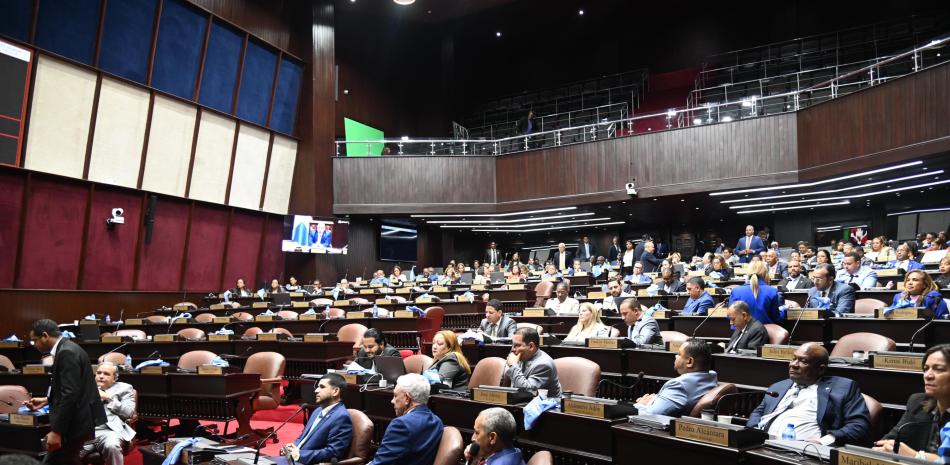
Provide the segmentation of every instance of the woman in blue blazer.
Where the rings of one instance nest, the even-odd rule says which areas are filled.
[[[781,318],[781,313],[779,309],[781,302],[777,289],[767,284],[769,281],[767,265],[761,261],[753,261],[750,266],[749,282],[745,285],[734,288],[731,293],[729,301],[730,305],[734,302],[739,300],[743,301],[749,306],[751,315],[762,324],[774,324],[779,322]]]
[[[905,290],[901,293],[895,294],[893,298],[892,307],[904,307],[908,306],[919,307],[924,307],[933,312],[933,318],[938,319],[944,319],[948,318],[948,307],[939,290],[930,275],[919,269],[908,272],[905,276],[904,286]]]

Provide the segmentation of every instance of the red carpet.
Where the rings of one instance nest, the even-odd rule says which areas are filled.
[[[269,440],[262,450],[262,455],[278,455],[281,445],[295,440],[300,434],[303,429],[303,412],[293,419],[277,433],[278,440],[276,444]],[[264,429],[270,427],[277,427],[300,407],[295,405],[288,406],[281,406],[277,409],[261,411],[254,414],[251,424],[254,429]],[[142,455],[136,450],[125,457],[125,465],[142,465]],[[205,425],[217,425],[219,433],[224,431],[224,422],[200,422]],[[231,422],[229,432],[233,432],[237,422]]]

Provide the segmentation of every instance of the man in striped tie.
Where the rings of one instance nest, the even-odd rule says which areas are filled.
[[[283,445],[281,453],[295,462],[305,465],[329,462],[333,459],[341,460],[347,457],[352,437],[352,422],[345,406],[341,401],[341,395],[346,386],[346,381],[342,376],[330,372],[321,378],[315,389],[315,403],[317,408],[296,441]]]

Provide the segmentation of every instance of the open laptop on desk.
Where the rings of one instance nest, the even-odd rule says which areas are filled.
[[[271,295],[273,305],[281,307],[287,307],[291,306],[291,298],[289,293],[276,293]]]
[[[405,365],[401,356],[378,356],[373,359],[374,360],[376,372],[380,374],[390,385],[394,384],[398,378],[406,373]]]

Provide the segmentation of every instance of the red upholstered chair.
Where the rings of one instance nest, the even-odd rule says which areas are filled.
[[[254,411],[260,410],[275,409],[279,406],[279,398],[280,392],[279,387],[285,370],[286,360],[282,354],[275,352],[257,352],[248,357],[242,373],[255,373],[261,375],[261,389],[258,396],[254,402]]]
[[[12,405],[8,405],[5,403],[0,403],[0,414],[16,413],[24,401],[28,401],[31,397],[30,394],[25,387],[17,385],[2,385],[0,388],[0,399],[4,399],[7,402],[12,403]]]
[[[330,308],[327,312],[327,318],[344,318],[346,313],[346,311],[342,309],[338,308]]]
[[[523,322],[521,323],[517,323],[516,326],[517,329],[524,328],[531,328],[535,329],[538,333],[539,335],[544,334],[544,328],[540,325],[532,323]]]
[[[876,309],[887,307],[886,303],[877,299],[869,298],[863,298],[855,300],[855,314],[874,314]]]
[[[413,355],[413,350],[409,349],[399,349],[398,351],[400,355],[400,357],[404,360],[409,357]]]
[[[675,331],[661,331],[661,335],[663,343],[670,342],[680,342],[688,340],[689,336],[681,332]]]
[[[206,337],[205,331],[198,328],[183,328],[177,332],[177,335],[185,339],[194,340],[202,339]]]
[[[433,363],[433,359],[427,355],[421,354],[416,354],[404,358],[404,363],[407,373],[415,373],[420,374],[429,368]]]
[[[878,432],[880,425],[880,417],[883,410],[882,404],[874,398],[862,393],[862,395],[869,411],[870,423],[870,437],[880,437],[887,432]]]
[[[145,318],[149,323],[156,324],[165,324],[169,323],[170,319],[168,316],[160,315],[150,315]]]
[[[430,328],[422,332],[422,337],[424,342],[431,342],[435,334],[442,328],[445,312],[444,308],[439,306],[435,306],[425,309],[425,318],[430,321]]]
[[[476,388],[481,385],[496,386],[500,386],[502,378],[505,373],[505,359],[498,357],[487,357],[480,360],[476,365],[472,372],[469,383],[469,388]]]
[[[211,313],[203,313],[195,316],[195,321],[199,323],[211,323],[215,317],[215,315]]]
[[[577,357],[561,357],[554,360],[562,390],[567,391],[586,396],[596,396],[596,392],[601,376],[601,368],[597,363],[585,358]]]
[[[3,355],[0,355],[0,366],[1,366],[7,369],[7,371],[11,371],[15,369],[15,366],[11,359]],[[124,360],[124,355],[123,357],[123,362]]]
[[[284,334],[288,336],[293,337],[293,333],[289,330],[285,328],[281,327],[275,327],[270,331],[271,333]]]
[[[217,354],[209,351],[199,350],[194,350],[182,354],[177,364],[178,368],[192,370],[196,370],[198,366],[209,364],[213,359],[217,357]]]
[[[105,362],[109,362],[117,366],[121,366],[125,364],[125,354],[117,352],[110,352],[100,356],[98,360],[100,363]]]
[[[254,319],[253,315],[247,312],[236,312],[231,315],[233,318],[239,321],[250,321]]]
[[[462,458],[464,443],[461,433],[455,427],[448,426],[444,427],[438,450],[432,465],[457,465]]]
[[[831,357],[852,357],[854,351],[863,351],[868,352],[873,351],[877,352],[884,351],[893,351],[897,348],[895,341],[887,337],[878,334],[865,332],[846,334],[845,336],[838,340],[830,354]]]
[[[788,299],[785,301],[785,305],[786,305],[788,309],[796,309],[801,308],[801,306],[798,302]]]
[[[768,333],[769,339],[769,343],[777,345],[788,344],[790,335],[789,331],[782,327],[776,324],[764,324],[765,327]]]
[[[297,320],[299,317],[299,313],[294,311],[288,310],[282,310],[277,313],[279,317],[285,320]]]
[[[368,329],[366,326],[356,323],[345,325],[338,330],[337,335],[339,341],[353,342],[353,353],[356,354],[362,346],[362,341],[363,335]]]
[[[713,408],[716,404],[724,395],[737,392],[737,389],[735,385],[730,383],[719,383],[717,386],[708,392],[701,398],[697,402],[693,407],[689,415],[689,416],[698,418],[701,417],[701,412],[704,410]]]
[[[256,335],[264,332],[262,328],[258,327],[254,326],[256,327],[251,327],[245,330],[245,331],[242,336],[256,336]]]
[[[525,465],[553,465],[554,463],[552,454],[548,451],[537,451]]]
[[[130,337],[134,340],[139,341],[143,341],[147,339],[146,333],[142,330],[136,329],[120,329],[113,334],[116,336],[125,336]]]
[[[372,454],[372,442],[374,435],[374,425],[372,421],[364,412],[354,409],[348,409],[351,419],[353,431],[348,457],[338,462],[338,465],[362,465],[368,462]]]
[[[549,281],[542,281],[537,284],[534,289],[536,298],[534,305],[535,307],[539,307],[544,305],[546,301],[550,298],[552,293],[554,289],[554,283]]]

